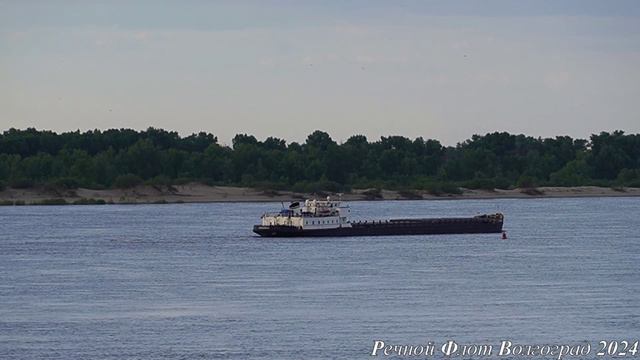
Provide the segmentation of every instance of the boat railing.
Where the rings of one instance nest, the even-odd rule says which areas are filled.
[[[382,220],[359,220],[351,221],[352,226],[363,227],[400,226],[433,225],[431,224],[465,224],[477,222],[486,222],[495,223],[502,222],[503,218],[503,214],[495,214],[491,215],[486,215],[476,216],[472,218],[411,218]]]
[[[329,217],[335,217],[340,215],[337,212],[323,213],[301,212],[303,213],[273,212],[266,212],[262,214],[263,219],[265,217],[316,217],[320,218]]]
[[[284,217],[291,216],[295,216],[292,214],[280,212],[266,212],[261,216],[264,217],[273,217],[284,216]]]

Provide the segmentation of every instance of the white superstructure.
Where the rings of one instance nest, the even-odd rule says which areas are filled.
[[[345,227],[350,227],[350,208],[346,205],[342,205],[340,201],[334,201],[327,197],[326,200],[306,200],[301,207],[299,202],[292,203],[288,209],[283,209],[278,213],[266,213],[261,217],[263,226],[287,226],[305,229],[321,229]]]

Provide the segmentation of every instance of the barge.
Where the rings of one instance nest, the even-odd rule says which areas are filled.
[[[276,213],[266,213],[262,215],[260,224],[253,227],[253,232],[264,237],[313,237],[326,236],[330,237],[349,236],[414,235],[445,234],[496,233],[502,232],[504,217],[501,213],[479,215],[471,217],[427,218],[414,218],[356,221],[350,221],[350,207],[339,201],[333,201],[328,196],[326,200],[307,200],[302,204],[298,202],[292,202],[289,206]]]

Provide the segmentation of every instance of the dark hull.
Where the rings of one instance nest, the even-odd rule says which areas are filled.
[[[501,215],[484,215],[470,218],[408,219],[386,221],[360,222],[352,223],[350,227],[327,229],[304,229],[286,226],[271,226],[255,225],[252,230],[261,236],[268,237],[311,237],[370,236],[411,235],[449,234],[492,233],[501,233],[503,225],[503,219]]]

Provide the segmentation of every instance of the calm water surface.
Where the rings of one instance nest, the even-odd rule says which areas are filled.
[[[562,199],[351,202],[352,212],[363,218],[398,216],[455,216],[500,211],[505,213],[509,241],[500,240],[499,234],[336,238],[260,239],[249,231],[262,212],[279,208],[281,204],[189,204],[124,206],[0,207],[0,359],[367,359],[375,339],[396,343],[442,342],[450,338],[462,343],[475,342],[497,344],[505,338],[522,343],[559,343],[608,339],[637,340],[640,334],[640,198],[594,198],[586,199]]]

